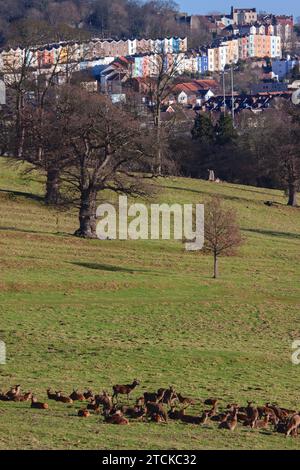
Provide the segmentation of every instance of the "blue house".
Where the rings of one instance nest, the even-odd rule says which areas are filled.
[[[281,80],[285,78],[292,70],[296,65],[299,65],[299,61],[295,59],[283,59],[279,60],[273,60],[272,63],[272,71],[274,75],[278,76],[278,79]]]
[[[180,51],[180,42],[179,38],[175,37],[173,38],[172,39],[172,43],[173,53],[179,53]]]
[[[202,55],[197,57],[197,69],[200,74],[205,74],[208,70],[208,58],[206,55]]]

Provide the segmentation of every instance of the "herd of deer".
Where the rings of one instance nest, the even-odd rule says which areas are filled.
[[[219,428],[234,431],[239,423],[254,429],[269,429],[272,424],[275,432],[283,433],[287,436],[297,436],[300,425],[300,412],[283,408],[273,404],[267,403],[263,406],[254,406],[253,402],[248,402],[248,406],[242,407],[237,404],[228,404],[222,413],[218,410],[219,399],[210,398],[204,401],[204,405],[212,407],[198,416],[186,414],[186,408],[196,404],[195,400],[181,395],[175,391],[174,387],[161,388],[155,392],[146,392],[137,399],[134,406],[120,404],[118,400],[119,395],[127,395],[127,402],[131,393],[140,383],[135,379],[131,384],[121,385],[114,385],[112,395],[105,391],[101,394],[94,395],[90,389],[82,393],[75,389],[69,396],[63,395],[61,391],[53,392],[48,388],[47,395],[49,400],[70,404],[76,401],[86,401],[86,406],[78,411],[78,417],[89,417],[92,410],[95,414],[102,412],[105,422],[113,424],[124,425],[129,424],[129,418],[139,420],[149,420],[157,422],[167,423],[169,419],[197,425],[205,425],[210,421],[217,422]],[[49,408],[48,403],[39,402],[32,392],[22,393],[19,384],[4,393],[0,391],[0,401],[26,402],[31,401],[31,407],[44,410]]]

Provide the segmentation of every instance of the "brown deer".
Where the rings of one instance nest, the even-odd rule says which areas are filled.
[[[87,409],[89,410],[93,410],[96,414],[100,413],[100,407],[98,403],[97,404],[96,400],[92,400],[94,401],[90,401],[87,405]]]
[[[219,399],[215,398],[209,398],[205,400],[204,403],[205,405],[214,406],[219,402]],[[229,405],[227,406],[231,406],[233,405]]]
[[[212,406],[211,410],[206,410],[208,414],[208,415],[211,419],[212,417],[217,415],[218,413],[218,400],[216,400]]]
[[[28,392],[22,395],[16,395],[13,400],[13,401],[18,402],[26,402],[31,400],[33,395],[32,392]]]
[[[21,390],[20,385],[16,385],[16,386],[11,388],[6,394],[6,395],[9,400],[13,400],[16,396],[20,395]]]
[[[9,401],[9,398],[5,392],[4,394],[2,390],[0,393],[0,401]]]
[[[83,417],[85,418],[90,416],[90,412],[86,409],[79,409],[78,413],[78,417]]]
[[[287,427],[289,419],[286,419],[282,420],[278,420],[274,427],[274,431],[279,433],[283,433],[285,434],[287,430]]]
[[[135,405],[134,407],[127,406],[123,406],[121,410],[123,414],[126,414],[126,416],[135,419],[140,419],[144,417],[146,413],[145,409],[143,406],[139,406]]]
[[[126,425],[130,424],[129,423],[128,419],[123,416],[121,411],[119,410],[112,415],[109,415],[105,416],[105,422],[109,424]]]
[[[177,397],[178,399],[180,404],[185,405],[185,407],[187,407],[191,405],[195,405],[195,400],[192,399],[187,397],[182,396],[180,393],[177,393]]]
[[[85,400],[85,396],[81,393],[77,391],[79,390],[73,390],[73,391],[70,395],[69,397],[74,401],[83,401]]]
[[[245,411],[249,420],[257,420],[259,418],[259,414],[257,408],[253,406],[253,402],[248,401],[248,405],[245,409]]]
[[[47,391],[47,395],[49,400],[53,400],[58,401],[58,392],[52,392],[50,388],[48,388]]]
[[[276,416],[279,420],[283,420],[289,417],[289,413],[285,410],[282,409],[275,405],[271,405],[268,403],[266,403],[265,408],[266,412],[267,412]]]
[[[269,425],[270,421],[270,415],[268,412],[263,420],[257,420],[255,423],[255,428],[262,429],[267,429]]]
[[[49,407],[47,403],[39,402],[38,402],[36,397],[32,397],[31,400],[31,408],[40,409],[48,409]]]
[[[147,402],[145,405],[145,409],[147,416],[151,417],[152,415],[156,414],[160,415],[165,422],[167,422],[168,416],[166,411],[162,403],[151,402]]]
[[[276,409],[277,413],[277,414],[275,412],[272,406],[271,408],[268,402],[266,405],[261,407],[257,407],[259,414],[259,418],[261,419],[268,414],[269,414],[269,419],[270,423],[274,424],[274,425],[278,424],[279,420],[280,420],[278,416],[276,414],[280,415],[280,412],[278,408]]]
[[[173,420],[179,420],[182,415],[181,410],[178,410],[174,407],[176,406],[172,406],[170,410],[168,412],[168,417]]]
[[[92,390],[89,389],[83,393],[85,399],[87,400],[91,398],[94,398],[94,394],[93,394]]]
[[[136,401],[136,406],[144,406],[145,404],[145,400],[144,395],[143,397],[139,397]]]
[[[232,410],[226,412],[215,415],[210,418],[213,421],[218,422],[220,423],[226,421],[227,419],[230,415],[233,410]]]
[[[72,404],[73,402],[73,401],[70,397],[62,395],[61,392],[61,391],[57,392],[56,391],[57,397],[57,401],[68,404]]]
[[[160,397],[163,393],[163,397],[161,401],[162,403],[166,404],[171,407],[177,399],[177,395],[175,390],[173,386],[169,386],[169,388],[167,389],[162,388],[158,389],[157,393]]]
[[[227,429],[231,431],[234,431],[237,425],[238,421],[237,417],[238,409],[239,408],[236,408],[232,415],[231,415],[223,422],[219,424],[219,429]]]
[[[179,412],[180,418],[181,421],[188,424],[197,424],[197,425],[201,424],[205,424],[208,418],[208,413],[206,410],[202,416],[186,415],[185,413],[185,409],[181,409]]]
[[[127,395],[127,400],[129,400],[129,396],[132,391],[139,385],[140,385],[139,381],[137,379],[133,379],[135,380],[130,384],[122,385],[118,385],[118,384],[113,386],[113,398],[114,398],[118,399],[118,395]]]
[[[156,393],[146,392],[144,392],[144,403],[150,402],[154,402],[158,403],[162,401],[165,395],[166,391],[167,390],[161,389]]]
[[[107,391],[103,391],[102,395],[96,395],[95,398],[95,403],[96,401],[97,405],[101,405],[103,406],[103,410],[110,410],[113,406],[112,397],[109,395]]]
[[[206,412],[205,410],[200,418],[199,424],[207,424],[208,418],[209,420],[209,415],[207,411]]]
[[[161,423],[165,422],[161,415],[154,413],[155,414],[151,415],[151,421],[153,421],[157,423]]]
[[[300,414],[297,413],[290,418],[288,419],[286,429],[286,435],[287,437],[292,434],[294,436],[296,436],[300,425]]]

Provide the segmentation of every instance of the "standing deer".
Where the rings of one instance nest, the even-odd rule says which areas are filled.
[[[127,395],[127,399],[129,402],[129,394],[139,385],[140,385],[139,381],[137,379],[133,379],[135,380],[130,384],[122,385],[118,385],[118,384],[113,386],[113,399],[115,396],[117,400],[119,394],[123,395]]]

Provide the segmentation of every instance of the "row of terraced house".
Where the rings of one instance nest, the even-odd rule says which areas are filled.
[[[279,60],[282,56],[281,41],[279,36],[268,35],[264,34],[249,34],[249,35],[220,39],[216,41],[211,45],[203,47],[198,50],[189,50],[185,52],[177,53],[169,53],[164,56],[165,65],[165,69],[172,69],[176,63],[176,74],[181,75],[188,73],[198,75],[205,75],[209,72],[220,72],[224,70],[226,66],[237,63],[240,60],[245,60],[253,58],[263,58],[268,57]],[[117,58],[100,72],[105,79],[117,76],[129,78],[143,78],[157,75],[157,71],[160,70],[160,57],[156,54],[141,54],[128,57]]]
[[[131,39],[118,41],[112,40],[93,39],[85,42],[69,42],[53,44],[41,47],[34,47],[26,49],[20,48],[4,50],[0,53],[0,70],[9,74],[12,69],[18,69],[24,62],[34,68],[38,66],[46,70],[57,64],[61,67],[62,71],[71,63],[75,64],[74,70],[83,70],[111,64],[117,57],[131,57],[131,77],[143,77],[155,74],[156,67],[151,66],[159,52],[166,53],[166,61],[168,65],[176,59],[178,63],[178,74],[188,73],[205,74],[209,72],[222,72],[226,66],[251,58],[282,58],[281,38],[272,34],[267,34],[266,30],[252,28],[248,34],[217,39],[213,44],[201,48],[197,51],[188,51],[187,44],[187,38],[180,38],[176,37],[160,39]]]
[[[250,58],[263,58],[267,57],[274,58],[282,58],[282,48],[280,36],[258,33],[252,30],[251,34],[223,38],[217,40],[207,48],[208,64],[208,71],[213,72],[222,71],[228,65],[236,63],[240,60],[246,60]]]
[[[163,52],[177,54],[187,50],[187,38],[173,37],[168,38],[156,39],[129,39],[125,40],[103,39],[92,39],[88,41],[82,42],[71,41],[32,47],[24,49],[20,47],[5,49],[0,52],[0,68],[5,71],[9,71],[21,67],[25,62],[33,67],[50,67],[55,64],[65,64],[70,62],[83,63],[83,69],[85,63],[102,58],[111,58],[111,62],[115,57],[159,53]],[[103,63],[108,62],[104,60]]]

